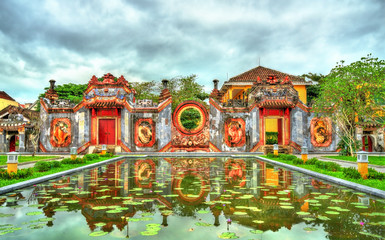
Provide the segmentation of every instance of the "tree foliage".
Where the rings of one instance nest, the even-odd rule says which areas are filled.
[[[305,77],[310,79],[313,83],[313,85],[307,86],[306,91],[307,89],[307,100],[309,105],[311,106],[314,102],[315,99],[319,96],[320,92],[320,86],[323,82],[323,80],[325,77],[324,75],[315,73],[310,73],[310,72],[307,74],[303,74],[302,77]]]
[[[202,103],[206,106],[208,105],[202,101],[206,100],[205,99],[209,98],[209,94],[204,91],[204,87],[196,82],[197,75],[192,75],[184,77],[177,77],[169,79],[168,88],[173,98],[172,107],[173,111],[181,102],[188,100],[193,100],[198,101]]]
[[[168,88],[171,94],[172,98],[172,107],[173,111],[181,102],[188,100],[193,100],[198,101],[206,105],[203,101],[208,98],[209,98],[209,94],[204,91],[204,87],[196,82],[197,75],[191,75],[189,76],[181,76],[168,79]],[[161,81],[158,82],[152,81],[150,82],[138,82],[130,83],[136,92],[136,99],[150,99],[155,102],[159,102],[158,101],[159,94],[163,88]]]
[[[335,131],[349,148],[349,153],[351,154],[358,149],[356,138],[356,129],[365,122],[384,124],[384,119],[378,115],[379,112],[384,111],[384,107],[381,103],[385,96],[385,61],[374,57],[370,54],[358,61],[345,66],[343,60],[323,79],[320,85],[320,93],[314,104],[313,109],[318,115],[322,115],[330,117],[333,121],[334,125],[339,129]]]
[[[131,85],[135,90],[136,92],[135,98],[138,99],[142,99],[140,100],[147,99],[151,100],[154,102],[158,102],[159,95],[160,91],[160,84],[154,81],[149,81],[151,82],[132,82]]]

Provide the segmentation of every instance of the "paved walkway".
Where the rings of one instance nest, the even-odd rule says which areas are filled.
[[[353,167],[357,169],[357,163],[355,162],[340,160],[323,157],[326,155],[323,155],[313,154],[308,156],[308,159],[315,157],[316,158],[319,160],[324,161],[329,161],[337,163],[342,167],[348,168],[349,167]],[[379,172],[385,173],[385,166],[373,165],[369,164],[369,168],[372,168]],[[295,155],[299,158],[301,158],[301,155]]]

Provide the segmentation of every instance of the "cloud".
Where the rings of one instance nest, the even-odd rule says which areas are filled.
[[[212,89],[212,79],[218,78],[222,83],[230,77],[257,66],[260,58],[261,65],[292,74],[301,74],[309,72],[327,74],[337,61],[344,59],[348,63],[358,60],[368,53],[373,53],[376,58],[385,59],[385,52],[382,41],[385,36],[385,17],[381,10],[385,7],[384,1],[313,1],[309,2],[297,1],[202,1],[181,2],[176,0],[162,1],[98,1],[86,2],[80,1],[40,1],[32,3],[28,1],[0,1],[1,14],[0,21],[0,88],[20,102],[32,102],[48,85],[48,80],[53,78],[60,84],[69,82],[86,83],[92,75],[101,76],[108,71],[117,76],[124,75],[128,81],[148,81],[184,75],[197,74],[199,83],[205,85],[205,89]]]

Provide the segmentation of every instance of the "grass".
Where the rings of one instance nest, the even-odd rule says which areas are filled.
[[[80,164],[62,164],[61,167],[57,168],[52,168],[51,170],[44,172],[39,172],[35,171],[33,175],[29,177],[21,179],[11,179],[13,180],[0,179],[0,187],[2,187],[17,183],[44,176],[64,171],[83,166],[88,165],[99,162],[116,157],[118,156],[114,156],[112,157],[100,157],[99,159],[91,161],[87,161],[86,163]]]
[[[347,178],[344,176],[342,171],[339,171],[335,172],[324,169],[317,168],[315,165],[309,165],[303,164],[297,165],[292,163],[292,161],[282,160],[278,158],[269,158],[266,156],[261,156],[263,157],[272,160],[284,163],[298,167],[306,169],[323,174],[335,177],[349,181],[367,186],[379,189],[385,191],[385,186],[384,182],[380,180],[370,179],[365,179],[367,180],[361,179],[357,179]]]
[[[18,161],[20,163],[25,162],[36,161],[48,159],[57,158],[57,156],[33,156],[35,157],[29,156],[19,156]],[[5,155],[1,155],[0,158],[0,165],[6,165],[7,160],[7,156]]]
[[[380,165],[385,166],[385,155],[384,157],[380,156],[368,156],[369,164]],[[347,156],[324,156],[327,158],[335,159],[339,160],[343,160],[348,161],[355,162],[357,161],[357,157]]]

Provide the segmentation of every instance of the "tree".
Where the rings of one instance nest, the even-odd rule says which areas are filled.
[[[380,124],[385,124],[383,118],[379,117],[378,113],[385,111],[384,107],[378,99],[383,100],[385,96],[385,61],[374,58],[370,53],[367,57],[363,57],[360,61],[354,62],[349,65],[345,66],[342,60],[322,81],[320,87],[320,95],[316,100],[313,109],[317,115],[330,117],[334,123],[333,125],[339,128],[334,131],[341,137],[342,145],[346,145],[346,150],[349,155],[353,155],[355,151],[359,149],[359,143],[356,139],[356,129],[364,122],[368,121]]]
[[[156,81],[152,81],[148,82],[132,82],[131,85],[135,90],[136,92],[135,98],[138,99],[148,99],[153,101],[154,102],[158,102],[159,95],[160,89],[160,84],[155,82]]]
[[[309,78],[313,83],[313,84],[309,86],[308,85],[306,89],[307,91],[307,99],[308,103],[310,106],[312,105],[314,100],[319,96],[320,92],[320,86],[323,82],[323,80],[325,77],[324,75],[315,73],[310,73],[310,72],[307,74],[303,74],[302,77],[304,77]]]
[[[202,101],[206,100],[205,99],[209,98],[209,94],[205,92],[203,86],[196,82],[197,75],[192,75],[184,77],[177,77],[169,79],[168,88],[173,98],[172,107],[173,111],[181,102],[188,100],[193,100],[198,101],[202,103],[206,106],[208,105]]]

